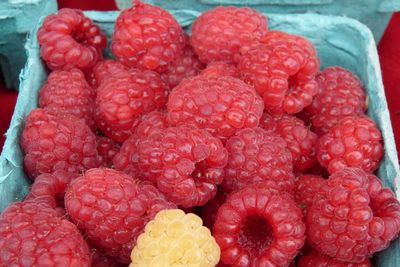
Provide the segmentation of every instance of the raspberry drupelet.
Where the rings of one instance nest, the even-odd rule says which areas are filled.
[[[59,10],[57,14],[52,14],[46,17],[42,25],[38,31],[37,36],[40,47],[40,55],[47,65],[51,70],[76,68],[87,71],[97,63],[102,57],[102,49],[106,47],[107,42],[105,34],[101,30],[99,26],[93,23],[90,19],[85,16],[81,10],[65,8]]]
[[[319,89],[315,76],[319,68],[319,60],[315,49],[311,42],[303,37],[282,32],[276,31],[271,31],[264,36],[259,43],[252,45],[242,56],[238,66],[241,77],[244,81],[254,86],[263,99],[265,104],[265,109],[269,112],[275,114],[280,114],[285,113],[294,114],[299,112],[304,108],[310,105],[314,96],[318,93]]]

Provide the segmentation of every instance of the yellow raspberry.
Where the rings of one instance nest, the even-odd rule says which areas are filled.
[[[180,266],[203,267],[214,266],[219,262],[220,256],[220,249],[211,234],[208,228],[202,226],[202,219],[193,213],[185,214],[182,210],[176,209],[163,210],[158,213],[153,220],[147,223],[145,230],[138,238],[136,246],[132,249],[130,267],[165,267]]]

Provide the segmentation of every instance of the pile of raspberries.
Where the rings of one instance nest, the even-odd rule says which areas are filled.
[[[386,249],[400,232],[400,205],[394,193],[383,185],[374,173],[379,167],[384,151],[381,133],[374,121],[365,114],[368,104],[362,81],[345,67],[333,66],[321,70],[316,48],[305,37],[269,29],[266,16],[248,7],[217,7],[202,14],[194,21],[189,36],[170,13],[156,6],[134,0],[133,6],[122,11],[117,18],[110,46],[114,59],[102,57],[108,40],[100,27],[78,10],[62,9],[46,18],[37,34],[41,56],[49,71],[48,79],[39,91],[38,106],[26,118],[20,141],[24,156],[24,170],[34,183],[25,200],[11,204],[0,216],[0,266],[128,266],[301,266],[330,266],[351,267],[372,266],[370,259],[374,253]]]

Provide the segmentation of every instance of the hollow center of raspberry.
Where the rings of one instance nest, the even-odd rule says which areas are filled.
[[[255,256],[262,254],[266,247],[268,247],[274,239],[272,229],[270,225],[263,217],[257,215],[253,215],[248,217],[243,221],[240,232],[238,241],[240,245],[244,248],[251,254]]]

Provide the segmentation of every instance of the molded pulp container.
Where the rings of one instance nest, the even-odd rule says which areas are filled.
[[[388,23],[393,12],[400,10],[400,0],[148,0],[145,1],[160,6],[171,11],[188,9],[200,11],[207,10],[215,6],[222,5],[226,5],[247,6],[255,8],[266,13],[276,13],[280,14],[297,13],[312,13],[322,14],[342,16],[346,16],[357,19],[368,26],[372,31],[376,41],[379,41]],[[121,9],[131,5],[132,0],[116,0],[117,5]]]
[[[382,132],[385,145],[385,152],[378,173],[384,184],[396,192],[399,199],[400,193],[397,189],[399,182],[400,173],[389,114],[383,88],[379,63],[375,44],[372,34],[367,27],[353,19],[313,14],[293,15],[275,15],[267,15],[271,29],[283,30],[291,33],[303,35],[311,40],[317,48],[323,68],[327,66],[339,65],[349,69],[356,73],[362,79],[369,97],[369,108],[368,113],[376,122]],[[36,37],[37,25],[26,44],[28,60],[20,76],[20,92],[10,128],[7,133],[7,139],[0,160],[0,212],[11,202],[21,199],[27,194],[29,187],[29,181],[26,177],[23,170],[23,155],[19,145],[19,141],[25,118],[33,108],[37,107],[38,90],[46,79],[47,75],[44,65],[40,58],[39,47]],[[400,266],[400,241],[396,240],[387,251],[378,254],[375,258],[377,266],[391,267]],[[87,15],[100,25],[110,38],[118,12],[86,12]],[[181,10],[172,12],[182,26],[188,29],[193,21],[200,13],[196,11]]]
[[[57,9],[57,0],[0,0],[0,71],[5,80],[6,86],[9,88],[13,88],[18,89],[18,76],[27,59],[24,47],[27,35],[36,24],[39,18],[56,11]]]

